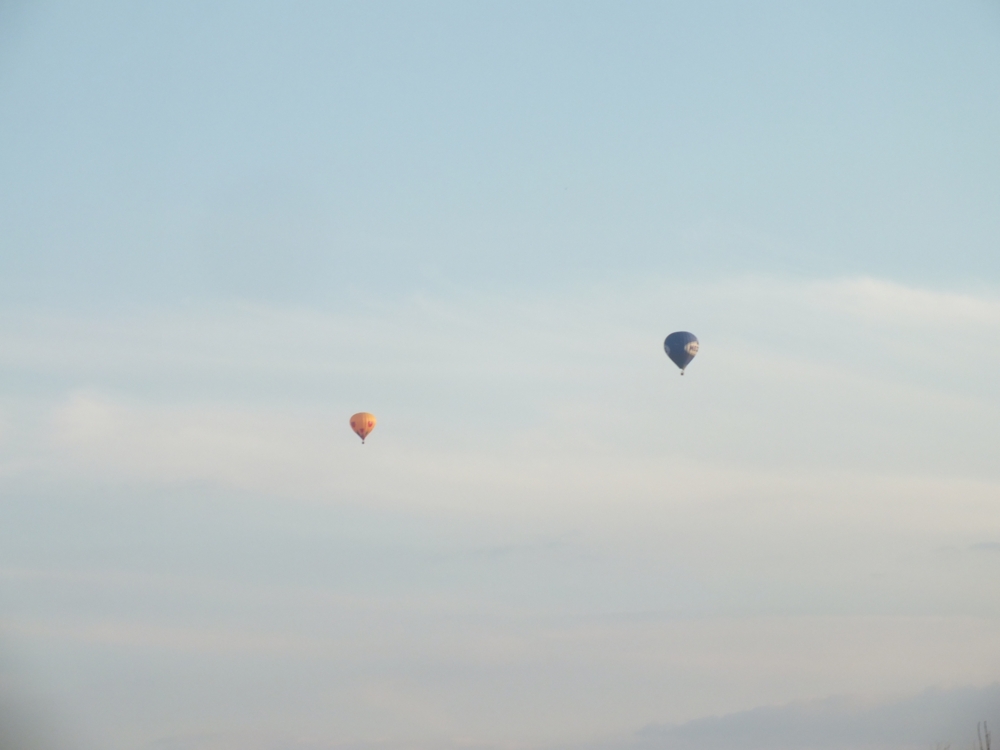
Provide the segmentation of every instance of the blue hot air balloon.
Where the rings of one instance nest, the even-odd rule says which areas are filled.
[[[664,349],[667,355],[681,370],[683,376],[685,369],[699,351],[699,342],[696,336],[689,332],[673,332],[665,338]]]

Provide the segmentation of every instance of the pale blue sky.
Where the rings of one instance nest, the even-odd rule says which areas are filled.
[[[802,3],[464,4],[220,4],[15,4],[4,13],[1,89],[5,300],[161,300],[228,295],[337,305],[345,286],[374,286],[389,293],[441,285],[536,287],[580,277],[665,274],[716,276],[734,273],[873,274],[927,284],[995,280],[1000,126],[1000,11],[993,3]]]
[[[179,750],[591,748],[708,741],[795,748],[802,726],[821,727],[830,748],[966,746],[1000,679],[1000,395],[1000,9],[994,3],[268,4],[9,4],[0,9],[0,713],[59,736],[56,747]],[[662,353],[662,338],[676,328],[695,331],[703,348],[683,379]],[[362,408],[380,420],[363,449],[346,424]],[[914,718],[896,744],[888,725]]]

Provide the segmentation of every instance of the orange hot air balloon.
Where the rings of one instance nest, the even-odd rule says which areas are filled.
[[[353,415],[350,419],[350,425],[354,432],[362,439],[364,445],[365,438],[372,432],[376,424],[376,419],[374,415],[366,412],[361,412]]]

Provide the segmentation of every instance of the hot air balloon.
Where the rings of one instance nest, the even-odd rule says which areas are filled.
[[[361,412],[353,415],[350,419],[350,425],[352,429],[361,439],[363,445],[366,437],[372,432],[376,424],[376,419],[373,414],[365,412]]]
[[[699,341],[694,334],[682,331],[672,333],[665,338],[664,349],[667,355],[681,370],[682,376],[685,369],[699,351]]]

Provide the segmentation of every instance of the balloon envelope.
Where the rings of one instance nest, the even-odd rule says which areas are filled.
[[[693,360],[699,349],[699,341],[693,333],[680,331],[672,333],[664,340],[664,349],[667,355],[683,372],[687,365]]]
[[[376,419],[374,415],[366,412],[361,412],[353,415],[350,419],[350,425],[352,429],[361,439],[363,444],[365,439],[371,432],[374,428],[376,423]]]

